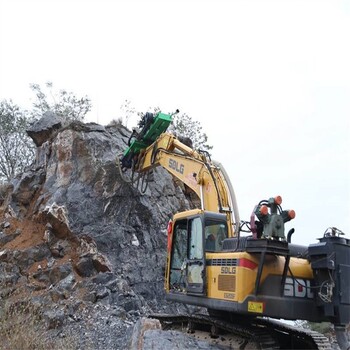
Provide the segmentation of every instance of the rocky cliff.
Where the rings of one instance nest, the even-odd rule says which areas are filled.
[[[28,131],[37,146],[36,162],[2,191],[0,214],[0,295],[2,308],[7,303],[27,300],[44,308],[46,327],[51,337],[67,337],[68,333],[74,337],[74,348],[88,345],[92,348],[125,348],[130,337],[128,331],[139,317],[148,313],[177,307],[164,301],[163,281],[166,247],[166,223],[176,211],[188,209],[191,205],[182,190],[163,169],[155,169],[152,173],[147,191],[143,194],[130,184],[124,182],[116,166],[116,159],[127,146],[129,131],[121,125],[105,127],[95,124],[73,123],[66,125],[54,115],[48,113]]]

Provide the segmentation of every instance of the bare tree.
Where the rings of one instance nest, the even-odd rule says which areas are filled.
[[[214,147],[207,143],[208,137],[204,131],[203,133],[203,129],[199,121],[195,121],[189,116],[185,113],[178,113],[173,116],[173,121],[169,128],[169,131],[172,132],[178,136],[189,138],[192,142],[193,148],[198,150],[199,149],[205,151],[209,151]]]
[[[47,82],[43,90],[39,84],[31,84],[30,87],[36,96],[36,100],[33,104],[33,108],[30,113],[35,119],[39,119],[46,111],[51,111],[69,121],[75,121],[73,120],[83,121],[87,113],[91,110],[92,106],[90,98],[86,96],[81,97],[77,97],[74,93],[63,90],[56,91],[53,86],[53,82]]]
[[[31,164],[34,158],[35,151],[35,147],[32,141],[26,134],[26,130],[29,125],[29,121],[25,114],[17,105],[13,104],[12,100],[4,100],[0,102],[0,179],[10,181],[18,172],[23,171],[25,167]]]

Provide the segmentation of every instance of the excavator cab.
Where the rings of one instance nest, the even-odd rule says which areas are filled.
[[[173,292],[198,295],[206,295],[206,256],[207,252],[218,252],[222,250],[223,242],[228,236],[227,219],[227,215],[196,209],[175,215],[171,228],[168,232],[168,261],[166,281],[166,288]]]

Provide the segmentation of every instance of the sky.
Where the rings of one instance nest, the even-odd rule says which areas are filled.
[[[81,96],[89,95],[94,107],[86,119],[104,125],[121,116],[120,107],[126,99],[140,112],[156,106],[166,113],[178,109],[201,123],[208,137],[208,143],[214,146],[212,156],[226,167],[235,191],[241,218],[247,220],[258,201],[281,194],[283,200],[282,208],[296,210],[296,218],[286,225],[286,229],[295,228],[292,242],[307,245],[314,242],[331,226],[339,228],[350,238],[350,6],[350,1],[282,1],[256,1],[190,0],[164,1],[52,0],[39,1],[0,0],[0,99],[10,99],[24,108],[29,108],[35,97],[28,84],[37,83],[43,86],[50,80],[57,89],[65,89]],[[127,121],[130,128],[135,125],[136,119]]]

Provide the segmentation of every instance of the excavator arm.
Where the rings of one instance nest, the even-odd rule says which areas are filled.
[[[226,214],[228,224],[228,236],[233,237],[235,233],[234,225],[234,221],[239,223],[239,216],[237,208],[234,204],[234,196],[232,187],[226,177],[221,165],[212,161],[208,153],[196,151],[182,142],[172,134],[163,132],[170,119],[168,115],[158,114],[153,120],[153,124],[146,124],[147,131],[143,129],[137,137],[131,142],[129,147],[124,153],[121,163],[122,171],[130,167],[132,172],[141,176],[148,172],[155,167],[161,166],[187,186],[194,191],[200,200],[202,210]],[[235,220],[231,216],[234,208]],[[152,138],[145,136],[151,134]],[[147,119],[151,119],[148,114]],[[235,225],[238,229],[239,224]]]

